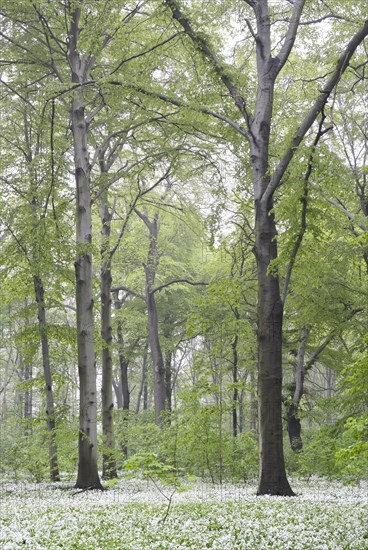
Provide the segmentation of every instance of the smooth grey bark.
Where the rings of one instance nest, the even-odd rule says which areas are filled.
[[[154,286],[159,259],[159,255],[157,246],[158,230],[158,212],[154,214],[152,222],[147,215],[135,209],[136,214],[142,219],[149,231],[149,246],[147,260],[147,264],[144,264],[144,268],[146,280],[145,291],[145,298],[148,316],[148,336],[153,365],[154,379],[154,392],[155,420],[158,425],[162,423],[164,418],[162,414],[167,408],[166,395],[165,372],[165,365],[160,343],[159,332],[159,325]]]
[[[165,374],[166,400],[166,407],[168,412],[172,412],[172,404],[173,386],[175,382],[175,379],[173,379],[173,368],[172,364],[173,358],[173,352],[170,348],[169,342],[173,335],[174,320],[169,309],[165,315],[163,322],[163,335],[165,339],[168,344],[169,349],[166,349],[164,354]]]
[[[123,401],[121,383],[120,379],[118,380],[117,381],[114,377],[112,380],[113,389],[114,389],[117,406],[117,409],[122,409],[123,407]]]
[[[90,167],[88,149],[88,123],[86,117],[86,106],[81,85],[74,92],[71,107],[71,124],[73,139],[76,193],[76,256],[75,265],[76,287],[77,331],[78,365],[80,401],[79,422],[78,471],[76,487],[84,489],[102,489],[97,467],[97,407],[96,368],[94,344],[94,330],[92,276],[92,255],[91,251],[92,233],[90,175]],[[71,79],[74,84],[83,85],[88,79],[93,60],[78,51],[81,9],[76,7],[71,14],[71,19],[69,35],[69,53],[68,57],[71,70]]]
[[[49,344],[47,330],[45,305],[44,300],[44,288],[42,280],[39,276],[34,276],[33,280],[38,312],[39,331],[40,337],[44,378],[45,382],[46,402],[46,418],[49,435],[49,457],[50,477],[51,481],[60,481],[58,462],[58,453],[56,439],[56,426],[55,409],[51,369],[50,364]]]
[[[27,385],[24,394],[24,400],[23,413],[24,419],[28,419],[32,418],[33,406],[33,395],[32,388]],[[26,362],[23,368],[23,380],[28,383],[32,380],[33,374],[33,370],[31,362],[27,361]],[[25,434],[28,435],[31,431],[31,427],[26,422],[25,429]]]
[[[140,407],[142,397],[143,395],[143,410],[147,410],[148,406],[148,395],[147,376],[147,372],[148,350],[148,339],[145,345],[142,364],[141,375],[141,382],[138,394],[136,406],[136,414],[138,414]]]

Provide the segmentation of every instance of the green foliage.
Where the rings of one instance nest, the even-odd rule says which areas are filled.
[[[124,469],[128,471],[133,477],[138,473],[140,473],[144,479],[151,479],[160,481],[163,484],[173,486],[180,486],[181,482],[178,476],[177,470],[171,465],[160,460],[158,454],[151,452],[147,452],[142,454],[136,454],[129,458],[124,464]]]
[[[367,479],[368,475],[367,467],[368,461],[368,413],[358,418],[349,418],[345,424],[343,433],[340,442],[341,448],[336,451],[336,460],[341,469],[343,474],[354,479]]]
[[[12,420],[1,426],[0,469],[3,474],[10,473],[15,480],[27,479],[38,482],[48,480],[50,475],[48,445],[49,441],[49,433],[43,418],[35,418],[18,421]],[[56,434],[56,438],[58,449],[58,458],[60,470],[67,476],[74,475],[77,463],[77,440],[76,436],[78,432],[77,419],[72,422],[68,421],[58,422],[58,428]]]

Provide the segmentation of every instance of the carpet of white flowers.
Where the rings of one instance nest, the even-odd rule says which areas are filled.
[[[185,492],[175,492],[167,515],[168,501],[152,483],[141,480],[122,480],[115,487],[104,492],[78,492],[65,484],[41,484],[0,482],[0,550],[23,548],[34,550],[70,549],[87,550],[112,549],[140,550],[147,549],[215,549],[222,550],[245,549],[290,549],[295,550],[342,549],[368,550],[368,485],[355,487],[319,480],[312,480],[308,482],[293,481],[293,488],[298,494],[296,498],[255,497],[255,485],[243,486],[226,485],[216,486],[199,483],[191,484]],[[170,489],[162,487],[162,491],[169,497]]]

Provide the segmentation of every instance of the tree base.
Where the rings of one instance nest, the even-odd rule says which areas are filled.
[[[293,497],[297,496],[292,490],[287,480],[286,479],[286,483],[263,483],[261,482],[258,488],[256,495],[259,496],[274,496]]]
[[[79,489],[82,491],[97,490],[101,491],[105,491],[106,490],[102,485],[100,481],[99,480],[95,482],[88,484],[81,482],[77,481],[75,485],[74,486],[75,489]]]

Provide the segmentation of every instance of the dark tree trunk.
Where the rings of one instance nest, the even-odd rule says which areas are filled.
[[[101,314],[101,337],[103,345],[101,357],[102,361],[102,384],[101,388],[102,406],[102,424],[104,451],[103,454],[103,468],[102,475],[103,479],[113,479],[117,477],[116,461],[114,454],[115,445],[114,434],[113,402],[112,381],[112,336],[111,313],[112,301],[111,297],[112,279],[111,267],[110,246],[111,223],[112,217],[107,201],[107,192],[100,197],[101,239],[100,255],[101,259],[100,286]],[[102,173],[105,172],[104,167],[104,162],[100,158],[100,168]]]
[[[159,255],[157,246],[158,230],[158,213],[155,214],[151,222],[147,215],[142,213],[135,209],[136,213],[144,222],[149,231],[149,245],[147,261],[147,265],[144,265],[146,280],[145,298],[148,316],[148,337],[153,365],[154,385],[155,422],[160,425],[163,421],[163,417],[162,413],[166,410],[166,401],[165,366],[159,338],[159,327],[157,309],[155,298],[154,285],[159,259]]]
[[[122,322],[119,320],[117,328],[117,332],[119,348],[119,355],[120,375],[120,379],[122,391],[123,403],[123,409],[129,412],[130,404],[130,396],[128,376],[128,362],[125,355],[124,350],[124,343],[122,326]]]
[[[290,496],[294,495],[286,476],[283,449],[282,398],[282,335],[283,307],[280,295],[279,281],[277,275],[269,273],[268,269],[271,261],[277,258],[276,228],[274,218],[271,212],[273,205],[271,200],[266,206],[263,202],[256,203],[256,247],[258,278],[258,380],[260,463],[260,477],[258,491],[259,495],[269,494],[273,495]]]
[[[238,335],[236,335],[232,344],[232,351],[233,359],[232,370],[233,386],[232,409],[232,428],[233,438],[237,437],[238,433],[238,422],[237,411],[239,399],[238,385],[238,354],[237,349],[238,339]]]
[[[125,410],[129,410],[130,406],[130,394],[129,387],[128,368],[129,364],[126,358],[124,347],[125,346],[124,342],[123,325],[121,319],[118,319],[117,326],[117,339],[118,345],[119,367],[119,390],[121,393],[121,397],[122,401],[121,408]],[[118,292],[115,292],[114,307],[117,311],[121,309],[124,302],[118,298]]]
[[[49,455],[50,477],[51,481],[60,481],[58,462],[58,455],[56,439],[56,427],[55,410],[51,371],[50,364],[49,343],[48,338],[46,320],[46,314],[44,300],[44,289],[42,281],[40,277],[34,276],[33,280],[36,300],[38,309],[38,315],[40,339],[41,343],[43,371],[44,375],[46,396],[46,417],[49,436]]]
[[[102,350],[102,384],[101,388],[102,406],[102,424],[104,449],[103,456],[103,471],[102,475],[103,479],[112,479],[117,477],[116,462],[114,455],[114,449],[115,445],[114,440],[113,407],[112,380],[112,337],[111,314],[111,284],[112,282],[110,261],[106,264],[102,263],[100,279],[101,315],[101,337],[103,345]],[[103,227],[102,232],[105,237],[109,237],[105,233],[110,231]],[[104,250],[102,246],[101,253],[102,258]]]
[[[146,287],[146,299],[148,314],[148,333],[154,373],[154,393],[155,415],[155,420],[157,424],[161,424],[163,420],[162,412],[166,411],[166,396],[165,373],[165,367],[160,342],[159,338],[158,321],[157,309],[155,301],[155,295],[150,290],[149,276],[146,269],[146,276],[147,280]]]

